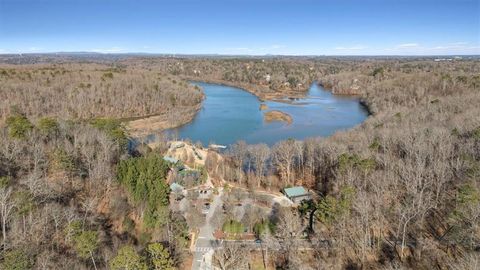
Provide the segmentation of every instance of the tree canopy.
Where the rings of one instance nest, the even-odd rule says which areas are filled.
[[[136,252],[132,245],[126,245],[119,249],[117,255],[110,262],[110,268],[113,270],[147,270],[148,268],[144,258]]]
[[[164,161],[162,157],[156,154],[151,154],[145,157],[131,158],[120,162],[118,168],[117,175],[118,181],[126,187],[130,194],[134,202],[138,204],[145,203],[147,207],[144,216],[144,220],[147,226],[153,227],[169,214],[166,208],[169,202],[169,198],[170,188],[166,181],[167,173],[169,169],[168,163]]]

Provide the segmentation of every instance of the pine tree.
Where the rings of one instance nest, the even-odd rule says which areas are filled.
[[[153,243],[148,245],[147,250],[149,257],[149,258],[151,265],[150,269],[163,270],[174,270],[173,261],[170,257],[170,252],[165,248],[164,248],[162,244],[158,243]]]

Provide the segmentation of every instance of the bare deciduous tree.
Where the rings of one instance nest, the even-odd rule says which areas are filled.
[[[296,145],[295,140],[291,139],[290,140],[282,141],[274,145],[272,152],[273,152],[273,161],[276,166],[286,185],[293,184],[292,177],[294,167],[295,157],[297,153],[297,149]]]
[[[257,187],[261,187],[261,184],[265,184],[264,182],[265,176],[264,176],[266,168],[267,160],[269,159],[270,155],[270,151],[269,147],[265,144],[255,144],[257,145],[253,145],[249,146],[249,152],[251,157],[252,157],[255,168],[255,174],[257,182]]]
[[[237,269],[241,270],[244,269],[248,269],[248,264],[247,266],[249,255],[249,251],[248,247],[244,244],[230,241],[225,241],[219,249],[216,249],[212,259],[214,265],[218,266],[221,270]]]
[[[4,246],[7,242],[7,227],[10,220],[15,206],[14,201],[12,197],[12,189],[10,188],[1,188],[0,191],[0,214],[2,230],[3,244]]]

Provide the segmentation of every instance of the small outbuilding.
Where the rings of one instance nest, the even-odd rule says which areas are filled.
[[[283,191],[283,192],[287,198],[289,198],[292,202],[297,204],[305,200],[311,200],[311,194],[302,186],[294,186],[296,187],[285,188]]]

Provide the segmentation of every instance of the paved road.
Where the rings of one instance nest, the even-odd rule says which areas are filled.
[[[210,207],[209,211],[206,216],[205,225],[201,227],[195,247],[194,256],[192,267],[192,270],[206,270],[212,269],[211,264],[211,260],[213,253],[213,249],[218,246],[213,235],[215,229],[210,223],[210,219],[212,218],[214,211],[218,206],[222,204],[221,198],[223,191],[220,187],[219,194],[214,196],[213,200]]]

